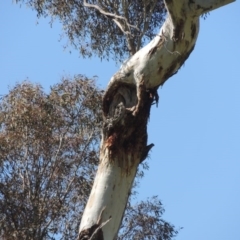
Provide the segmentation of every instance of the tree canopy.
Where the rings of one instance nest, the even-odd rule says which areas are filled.
[[[36,85],[25,82],[18,84],[5,96],[1,98],[0,105],[0,237],[4,239],[53,239],[57,238],[68,239],[92,239],[99,235],[108,239],[142,239],[156,239],[169,240],[177,234],[175,227],[161,219],[163,211],[161,203],[156,197],[134,206],[130,203],[131,188],[140,165],[154,144],[147,145],[147,123],[153,101],[158,99],[157,89],[179,69],[194,49],[199,29],[199,16],[233,1],[229,0],[204,1],[198,0],[194,1],[150,0],[139,1],[75,0],[16,0],[16,2],[26,4],[36,11],[38,16],[50,17],[53,22],[56,18],[63,24],[63,30],[71,44],[75,46],[83,57],[97,56],[108,59],[112,57],[116,60],[122,61],[125,56],[132,56],[111,79],[102,101],[102,91],[97,88],[94,81],[79,75],[70,81],[66,78],[60,83],[52,87],[49,94],[44,93],[40,85]],[[100,163],[93,187],[93,180],[98,160],[101,128],[102,130],[102,141],[100,155]],[[164,2],[169,15],[157,35],[154,31],[162,25],[166,13]],[[91,188],[90,202],[82,212]],[[146,41],[154,37],[153,41],[139,51]],[[82,217],[82,221],[78,236],[78,223]],[[103,120],[100,112],[103,104]],[[126,207],[125,217],[122,215]]]
[[[79,74],[72,79],[64,78],[59,83],[52,87],[47,95],[40,86],[26,81],[16,84],[9,93],[0,99],[0,238],[8,240],[23,239],[35,239],[39,240],[48,239],[76,239],[78,235],[78,229],[83,210],[90,192],[97,165],[99,160],[99,151],[100,131],[102,123],[101,106],[102,91],[96,85],[93,79],[89,79]],[[155,197],[133,205],[129,200],[119,235],[119,239],[158,239],[169,240],[177,234],[177,230],[169,223],[161,219],[164,210],[159,199]],[[138,179],[142,176],[142,172],[138,172]],[[134,189],[131,196],[136,195]]]
[[[102,0],[91,0],[87,1],[71,0],[66,1],[62,0],[16,0],[17,3],[25,3],[37,12],[37,17],[45,17],[50,16],[53,22],[56,19],[60,21],[63,26],[63,30],[72,45],[75,46],[83,57],[89,57],[96,54],[98,57],[107,59],[112,58],[123,61],[124,58],[137,52],[144,44],[155,36],[159,27],[164,21],[166,13],[163,0],[143,0],[139,1],[133,0],[118,0],[114,1]]]
[[[55,233],[61,233],[67,239],[73,239],[91,186],[98,160],[98,146],[100,135],[101,118],[99,105],[101,93],[95,86],[93,81],[85,79],[81,76],[77,76],[74,81],[63,80],[51,88],[50,94],[45,94],[41,86],[25,82],[18,84],[5,96],[1,99],[0,106],[0,209],[0,235],[7,239],[45,239]]]

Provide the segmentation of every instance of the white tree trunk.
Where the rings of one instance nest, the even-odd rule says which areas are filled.
[[[80,226],[79,239],[97,239],[112,240],[116,238],[139,163],[146,157],[148,152],[152,145],[147,146],[147,120],[149,115],[152,102],[157,99],[156,89],[178,71],[193,50],[197,39],[199,28],[199,18],[202,14],[235,1],[233,0],[165,0],[165,5],[168,12],[168,16],[159,33],[153,40],[124,63],[121,68],[111,79],[103,99],[103,109],[104,121],[102,141],[100,155],[100,162],[91,193],[82,218]]]

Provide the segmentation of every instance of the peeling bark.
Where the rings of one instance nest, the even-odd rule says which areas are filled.
[[[147,123],[151,106],[154,101],[158,101],[157,89],[167,80],[176,73],[190,55],[194,48],[197,39],[199,28],[199,17],[204,13],[225,5],[235,0],[165,0],[165,4],[168,12],[168,16],[159,33],[153,40],[124,63],[120,69],[111,79],[103,99],[103,110],[104,124],[102,134],[102,140],[100,154],[100,163],[88,202],[83,215],[80,227],[79,239],[98,239],[111,240],[116,238],[138,166],[146,157],[153,144],[147,145]]]

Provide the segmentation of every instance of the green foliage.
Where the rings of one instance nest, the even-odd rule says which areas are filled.
[[[83,57],[89,57],[93,55],[97,55],[102,59],[109,59],[110,57],[121,61],[129,55],[133,54],[141,48],[145,42],[153,38],[162,24],[166,13],[164,6],[163,0],[143,0],[139,1],[133,0],[110,1],[106,0],[90,0],[86,3],[94,5],[102,9],[104,12],[110,14],[103,14],[93,7],[84,7],[84,1],[74,0],[62,1],[64,0],[16,0],[17,3],[24,3],[31,7],[32,9],[37,11],[37,16],[42,17],[50,16],[52,20],[58,19],[63,26],[63,31],[67,36],[71,45],[75,46]],[[122,29],[120,29],[118,25],[122,25]]]

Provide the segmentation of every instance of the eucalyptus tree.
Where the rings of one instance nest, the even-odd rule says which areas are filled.
[[[98,160],[98,154],[101,120],[100,101],[102,97],[101,91],[95,86],[94,81],[81,76],[77,76],[71,80],[65,78],[58,84],[52,87],[49,94],[45,93],[40,85],[30,83],[26,81],[16,84],[7,95],[1,97],[0,102],[0,239],[53,239],[56,234],[64,239],[76,239],[77,234],[76,229],[90,191]],[[91,98],[94,94],[95,99]]]
[[[128,57],[119,70],[111,79],[102,99],[103,115],[103,123],[99,166],[89,198],[80,224],[79,239],[104,239],[111,240],[116,238],[118,233],[135,176],[139,165],[146,157],[153,144],[147,145],[147,123],[150,112],[151,105],[158,100],[157,88],[176,73],[189,56],[193,50],[198,36],[200,16],[234,1],[235,0],[167,0],[119,1],[97,0],[84,1],[71,0],[67,1],[57,0],[16,0],[20,2],[27,2],[32,8],[36,10],[39,16],[51,15],[53,20],[56,16],[63,24],[65,31],[71,43],[78,48],[81,54],[86,57],[95,54],[102,58],[109,58],[113,56],[116,60],[122,61],[124,57]]]
[[[63,78],[61,82],[51,87],[49,94],[45,93],[40,85],[24,81],[15,85],[6,95],[0,98],[0,239],[7,240],[25,239],[32,240],[56,239],[75,240],[78,236],[78,226],[91,189],[99,159],[99,147],[102,122],[101,104],[102,92],[96,85],[94,80],[79,75],[72,78]],[[178,234],[174,226],[162,219],[162,215],[164,211],[160,201],[155,197],[134,204],[129,200],[118,238],[122,239],[147,238],[153,236],[161,236],[165,240],[169,240]],[[135,196],[136,189],[132,189],[131,195]],[[143,175],[139,170],[138,179]]]

